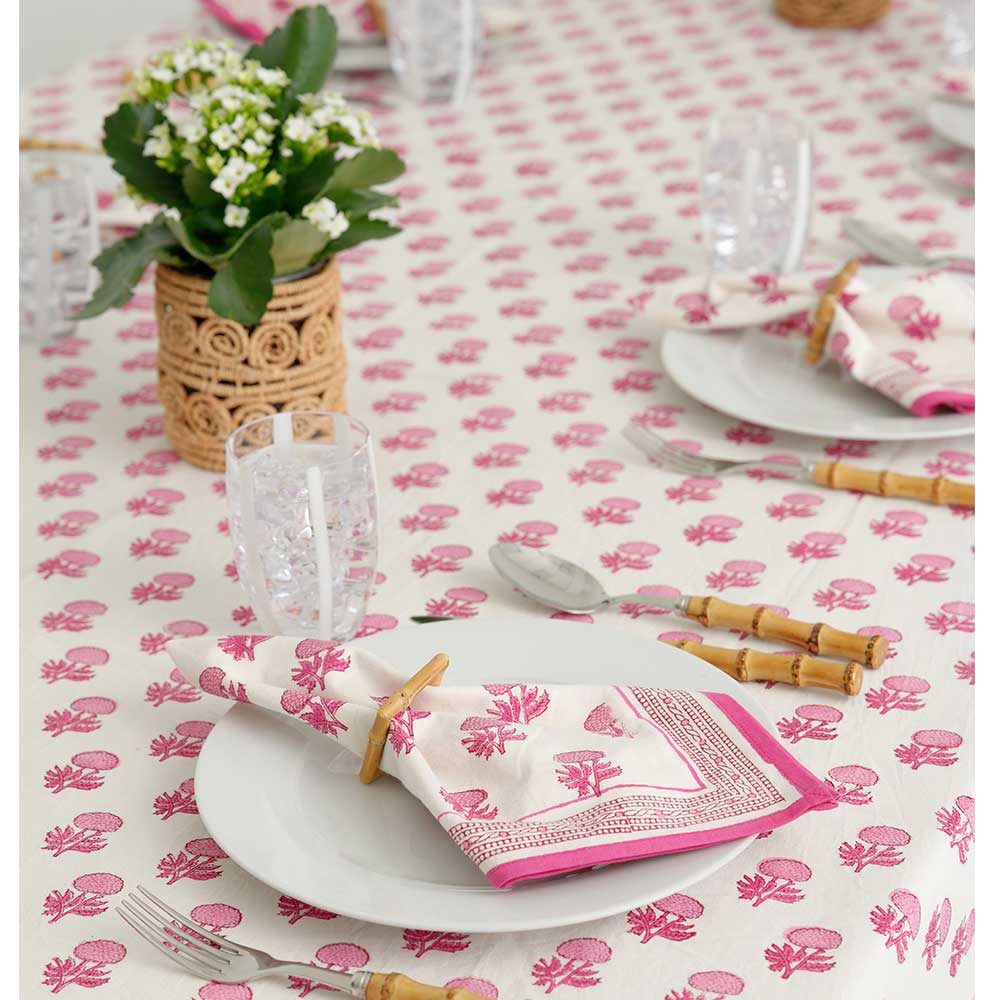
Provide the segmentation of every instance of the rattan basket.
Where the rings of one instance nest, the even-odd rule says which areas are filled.
[[[333,258],[315,273],[295,280],[275,280],[273,297],[260,321],[252,328],[218,316],[208,306],[209,280],[159,264],[156,273],[156,313],[159,329],[158,394],[165,411],[165,434],[180,457],[202,468],[221,472],[225,467],[225,440],[234,429],[248,420],[282,411],[310,410],[345,411],[346,353],[341,334],[339,268]]]
[[[873,22],[883,17],[888,11],[891,5],[891,0],[775,0],[775,9],[778,15],[797,26],[815,28],[844,28],[859,27]]]

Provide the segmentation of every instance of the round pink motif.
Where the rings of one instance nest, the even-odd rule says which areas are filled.
[[[280,699],[280,703],[283,710],[292,715],[296,715],[305,708],[309,700],[307,695],[302,692],[290,690],[284,690]]]
[[[104,614],[107,610],[107,606],[99,601],[83,600],[78,600],[65,604],[65,610],[71,613],[89,616]]]
[[[830,586],[832,589],[855,595],[873,595],[876,591],[876,587],[866,581],[850,578],[842,578],[831,581]]]
[[[785,935],[786,939],[791,943],[801,947],[827,949],[831,949],[839,947],[843,940],[841,935],[835,931],[818,927],[799,927],[789,930]]]
[[[553,760],[560,763],[573,763],[588,762],[600,759],[605,755],[602,751],[579,750],[566,752],[554,755]]]
[[[845,765],[828,769],[828,773],[833,780],[847,784],[853,784],[863,786],[869,786],[877,784],[879,780],[878,774],[871,769],[860,765]]]
[[[893,691],[918,694],[927,692],[930,688],[930,683],[921,678],[909,675],[896,675],[885,678],[883,682],[883,686]]]
[[[199,676],[198,684],[207,693],[222,697],[226,697],[226,693],[223,686],[226,678],[225,672],[220,667],[210,667],[203,670]]]
[[[622,543],[618,546],[618,550],[623,553],[631,555],[648,556],[653,556],[660,552],[660,547],[651,542],[636,541],[638,542],[628,542]]]
[[[861,829],[858,834],[859,839],[871,844],[896,847],[908,845],[911,840],[910,833],[900,828],[882,825],[873,825]]]
[[[124,959],[127,952],[124,946],[117,942],[105,939],[97,939],[78,944],[73,950],[74,955],[77,959],[94,961],[103,964],[116,964]]]
[[[726,971],[705,971],[692,974],[688,980],[688,985],[698,990],[723,996],[737,996],[742,993],[745,983],[740,977]]]
[[[580,623],[593,623],[593,616],[588,614],[576,614],[568,612],[557,612],[549,616],[551,620],[570,621]]]
[[[484,601],[488,595],[483,591],[476,588],[460,587],[462,588],[452,588],[446,591],[446,596],[455,600],[473,603],[478,603]]]
[[[843,713],[839,710],[831,706],[815,704],[802,705],[794,711],[798,717],[811,721],[834,722],[839,722],[843,717]]]
[[[914,565],[936,569],[948,569],[954,566],[954,560],[944,556],[931,554],[918,554],[911,557],[911,561]]]
[[[87,767],[99,770],[108,770],[116,768],[120,762],[119,757],[113,753],[104,751],[86,751],[75,754],[71,759],[72,764],[81,767]]]
[[[96,666],[106,664],[110,657],[106,650],[96,647],[76,647],[67,651],[66,655],[67,659],[75,663]]]
[[[211,982],[198,989],[198,1000],[252,1000],[253,995],[250,987],[241,983],[231,983]]]
[[[942,604],[942,610],[950,614],[963,617],[973,617],[975,613],[975,603],[960,601],[953,601]],[[69,609],[69,604],[66,608]]]
[[[766,876],[798,882],[811,879],[813,871],[807,865],[794,859],[780,858],[762,860],[757,866],[757,871]]]
[[[200,739],[206,738],[214,727],[214,724],[206,721],[201,721],[189,720],[180,723],[175,727],[177,733],[184,736],[188,736]]]
[[[202,623],[191,620],[181,620],[169,623],[164,627],[164,631],[172,635],[184,637],[196,637],[207,633],[208,627]]]
[[[195,578],[191,575],[186,573],[171,573],[158,574],[153,578],[156,583],[170,587],[185,588],[190,586],[195,582]]]
[[[915,732],[912,737],[913,742],[921,746],[936,748],[956,748],[962,745],[964,740],[958,733],[936,729],[928,729]]]
[[[895,523],[917,525],[923,525],[927,523],[927,518],[919,512],[907,510],[895,510],[886,512],[885,519]]]
[[[923,300],[917,296],[909,295],[895,297],[889,305],[888,310],[888,316],[893,320],[897,322],[904,321],[923,306]]]
[[[697,900],[687,895],[676,893],[660,899],[653,902],[653,906],[662,912],[671,913],[689,919],[699,918],[704,912],[704,906]]]
[[[695,643],[703,643],[703,638],[699,634],[685,631],[669,631],[658,634],[657,639],[660,641],[671,643],[687,641]]]
[[[226,859],[228,856],[217,843],[213,838],[196,838],[185,843],[185,850],[190,854],[218,859]]]
[[[100,697],[83,697],[73,701],[70,706],[74,711],[85,712],[96,714],[109,714],[115,711],[116,707],[116,702],[112,699]]]
[[[559,945],[556,952],[561,958],[583,960],[590,962],[602,963],[608,961],[612,956],[612,949],[602,940],[590,937],[585,937],[566,940]]]
[[[108,873],[93,873],[79,876],[72,883],[73,887],[80,891],[97,893],[104,895],[112,895],[120,893],[124,886],[123,880],[116,875]]]
[[[152,499],[159,500],[168,503],[172,503],[181,501],[185,499],[185,494],[181,491],[169,488],[153,488],[146,491],[146,495]]]
[[[361,967],[367,964],[370,959],[369,953],[363,948],[354,944],[341,942],[328,944],[319,948],[315,954],[316,959],[325,965],[343,968]]]
[[[227,904],[218,903],[196,905],[190,912],[191,918],[202,925],[217,928],[230,928],[238,926],[242,920],[242,914],[240,910]]]
[[[184,543],[190,540],[191,536],[188,532],[176,529],[156,529],[151,532],[151,537],[156,540],[171,543]]]
[[[97,565],[100,561],[100,557],[93,553],[83,550],[65,550],[59,554],[62,560],[73,565],[87,567]]]
[[[85,812],[74,817],[73,825],[82,830],[104,832],[114,832],[121,828],[123,820],[115,814],[104,812]]]
[[[498,1000],[499,994],[498,988],[488,981],[478,978],[464,977],[466,978],[452,979],[444,984],[445,989],[465,989],[488,1000]]]

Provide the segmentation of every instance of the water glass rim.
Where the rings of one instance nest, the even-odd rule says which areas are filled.
[[[235,444],[238,434],[256,426],[273,420],[277,417],[286,415],[292,418],[299,416],[329,417],[331,418],[342,417],[350,424],[352,429],[360,433],[360,439],[349,448],[345,458],[353,459],[369,447],[371,440],[371,431],[365,423],[352,415],[335,411],[311,410],[295,410],[286,414],[280,413],[266,414],[243,423],[233,430],[226,440],[225,451],[228,460],[237,461],[246,456],[235,455]],[[294,444],[308,445],[313,443],[320,444],[325,442],[299,441],[292,440]],[[271,442],[261,447],[273,446],[273,437]]]

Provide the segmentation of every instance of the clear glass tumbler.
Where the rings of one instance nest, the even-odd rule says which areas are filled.
[[[703,236],[712,271],[740,271],[754,269],[781,273],[795,270],[803,258],[808,237],[813,189],[813,153],[810,132],[806,126],[785,116],[759,112],[720,115],[709,124],[703,148],[701,199]]]
[[[352,637],[360,626],[374,585],[377,560],[377,499],[370,431],[360,422],[342,414],[305,411],[265,416],[240,426],[228,439],[226,449],[226,478],[230,528],[239,576],[263,632],[341,640]]]
[[[388,0],[386,7],[388,26],[388,45],[392,68],[404,91],[420,103],[458,103],[464,98],[474,74],[482,44],[482,25],[478,0]]]

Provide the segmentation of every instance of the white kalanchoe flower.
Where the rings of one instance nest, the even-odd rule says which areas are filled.
[[[239,141],[239,137],[229,123],[220,126],[212,131],[209,136],[213,144],[220,150],[225,151],[236,145]]]
[[[267,151],[267,146],[261,145],[251,138],[247,138],[241,145],[241,149],[250,156],[264,155]]]
[[[245,226],[249,216],[249,208],[230,203],[226,208],[223,221],[226,226],[233,228],[242,228]]]
[[[170,206],[162,210],[162,215],[167,219],[175,221],[180,221],[181,217],[181,213],[176,207]]]
[[[168,123],[162,122],[153,126],[150,130],[149,135],[143,147],[143,155],[158,158],[164,158],[169,157],[172,151]]]
[[[284,87],[288,84],[289,79],[285,71],[279,68],[275,69],[259,66],[256,72],[257,79],[266,86]]]
[[[345,232],[349,227],[350,223],[345,214],[339,211],[334,201],[328,198],[322,198],[305,206],[302,211],[302,216],[331,239],[335,239]]]
[[[284,129],[284,134],[287,139],[297,142],[308,142],[316,133],[316,128],[310,120],[304,115],[293,115],[286,121]]]

